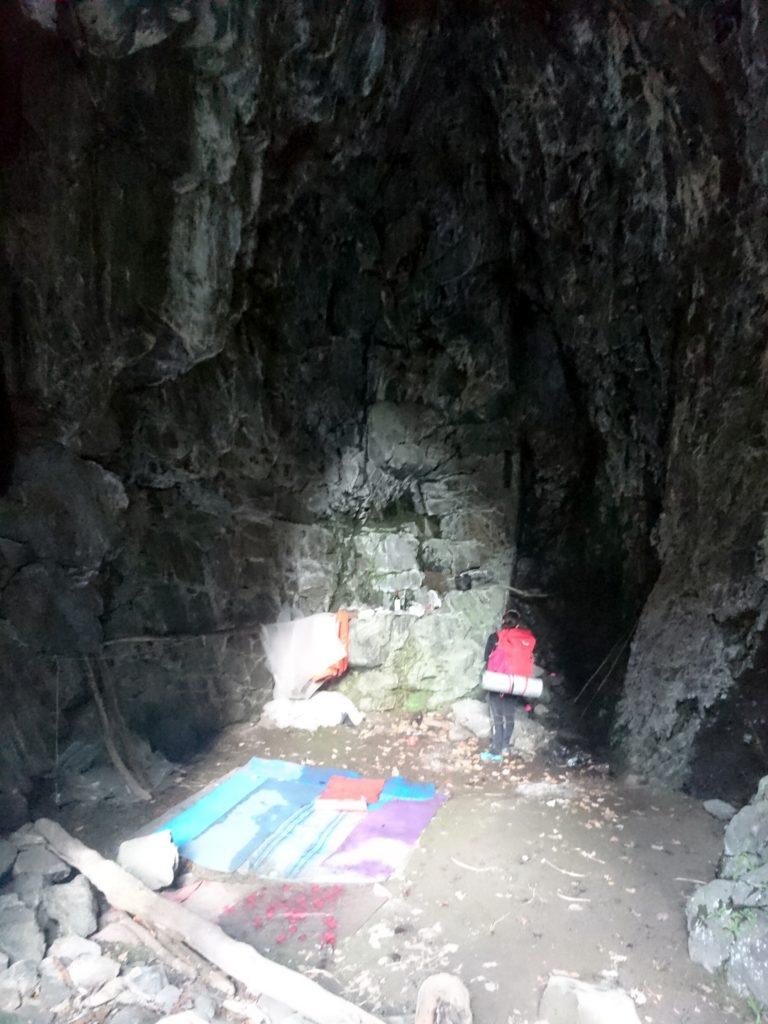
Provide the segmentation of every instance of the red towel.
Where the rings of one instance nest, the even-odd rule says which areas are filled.
[[[366,779],[350,778],[343,776],[331,776],[324,790],[318,799],[322,801],[333,801],[339,804],[348,804],[352,807],[376,803],[385,784],[385,779]]]

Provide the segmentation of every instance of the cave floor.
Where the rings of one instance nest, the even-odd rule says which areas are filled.
[[[722,824],[706,814],[698,802],[680,794],[621,784],[597,764],[571,768],[540,758],[530,763],[512,759],[497,767],[480,764],[478,741],[450,742],[447,721],[434,716],[420,722],[382,717],[367,720],[359,730],[344,727],[313,734],[269,731],[248,723],[229,728],[151,805],[115,808],[103,803],[96,812],[70,808],[63,822],[107,855],[145,823],[255,755],[330,764],[385,776],[396,772],[435,782],[452,797],[424,833],[402,876],[385,884],[390,898],[357,933],[343,940],[314,973],[318,980],[379,1014],[411,1020],[418,985],[427,975],[443,970],[459,974],[471,990],[476,1024],[533,1024],[542,987],[551,971],[568,972],[591,981],[614,976],[636,999],[641,1020],[650,1024],[696,1021],[705,1024],[755,1019],[722,983],[688,960],[683,907],[697,880],[710,880],[722,850]],[[517,790],[539,783],[528,796]]]

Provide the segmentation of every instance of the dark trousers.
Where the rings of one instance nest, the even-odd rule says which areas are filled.
[[[500,754],[509,748],[514,730],[516,705],[515,699],[510,695],[504,695],[489,691],[488,696],[491,724],[490,751],[494,754]]]

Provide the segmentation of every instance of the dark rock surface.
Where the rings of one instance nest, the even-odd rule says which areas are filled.
[[[256,629],[286,605],[313,611],[356,599],[378,603],[401,571],[444,582],[458,570],[476,566],[503,585],[517,557],[516,583],[554,594],[537,626],[577,682],[637,628],[594,712],[630,763],[675,784],[685,783],[721,714],[759,673],[765,614],[765,219],[768,16],[757,0],[604,3],[527,0],[517,5],[415,2],[245,4],[13,0],[1,11],[0,81],[10,83],[0,136],[0,315],[1,359],[0,634],[5,799],[24,799],[87,698],[81,657],[99,656],[133,728],[176,757],[224,724],[254,713],[269,691]],[[765,737],[764,705],[750,711],[753,735]],[[394,561],[376,561],[389,543]]]

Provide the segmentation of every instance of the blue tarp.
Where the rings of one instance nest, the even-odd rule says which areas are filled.
[[[267,780],[282,779],[286,780],[297,779],[301,773],[301,766],[289,762],[254,758],[247,764],[184,811],[162,825],[159,831],[170,830],[173,842],[179,847],[183,847],[203,833],[245,799]]]

